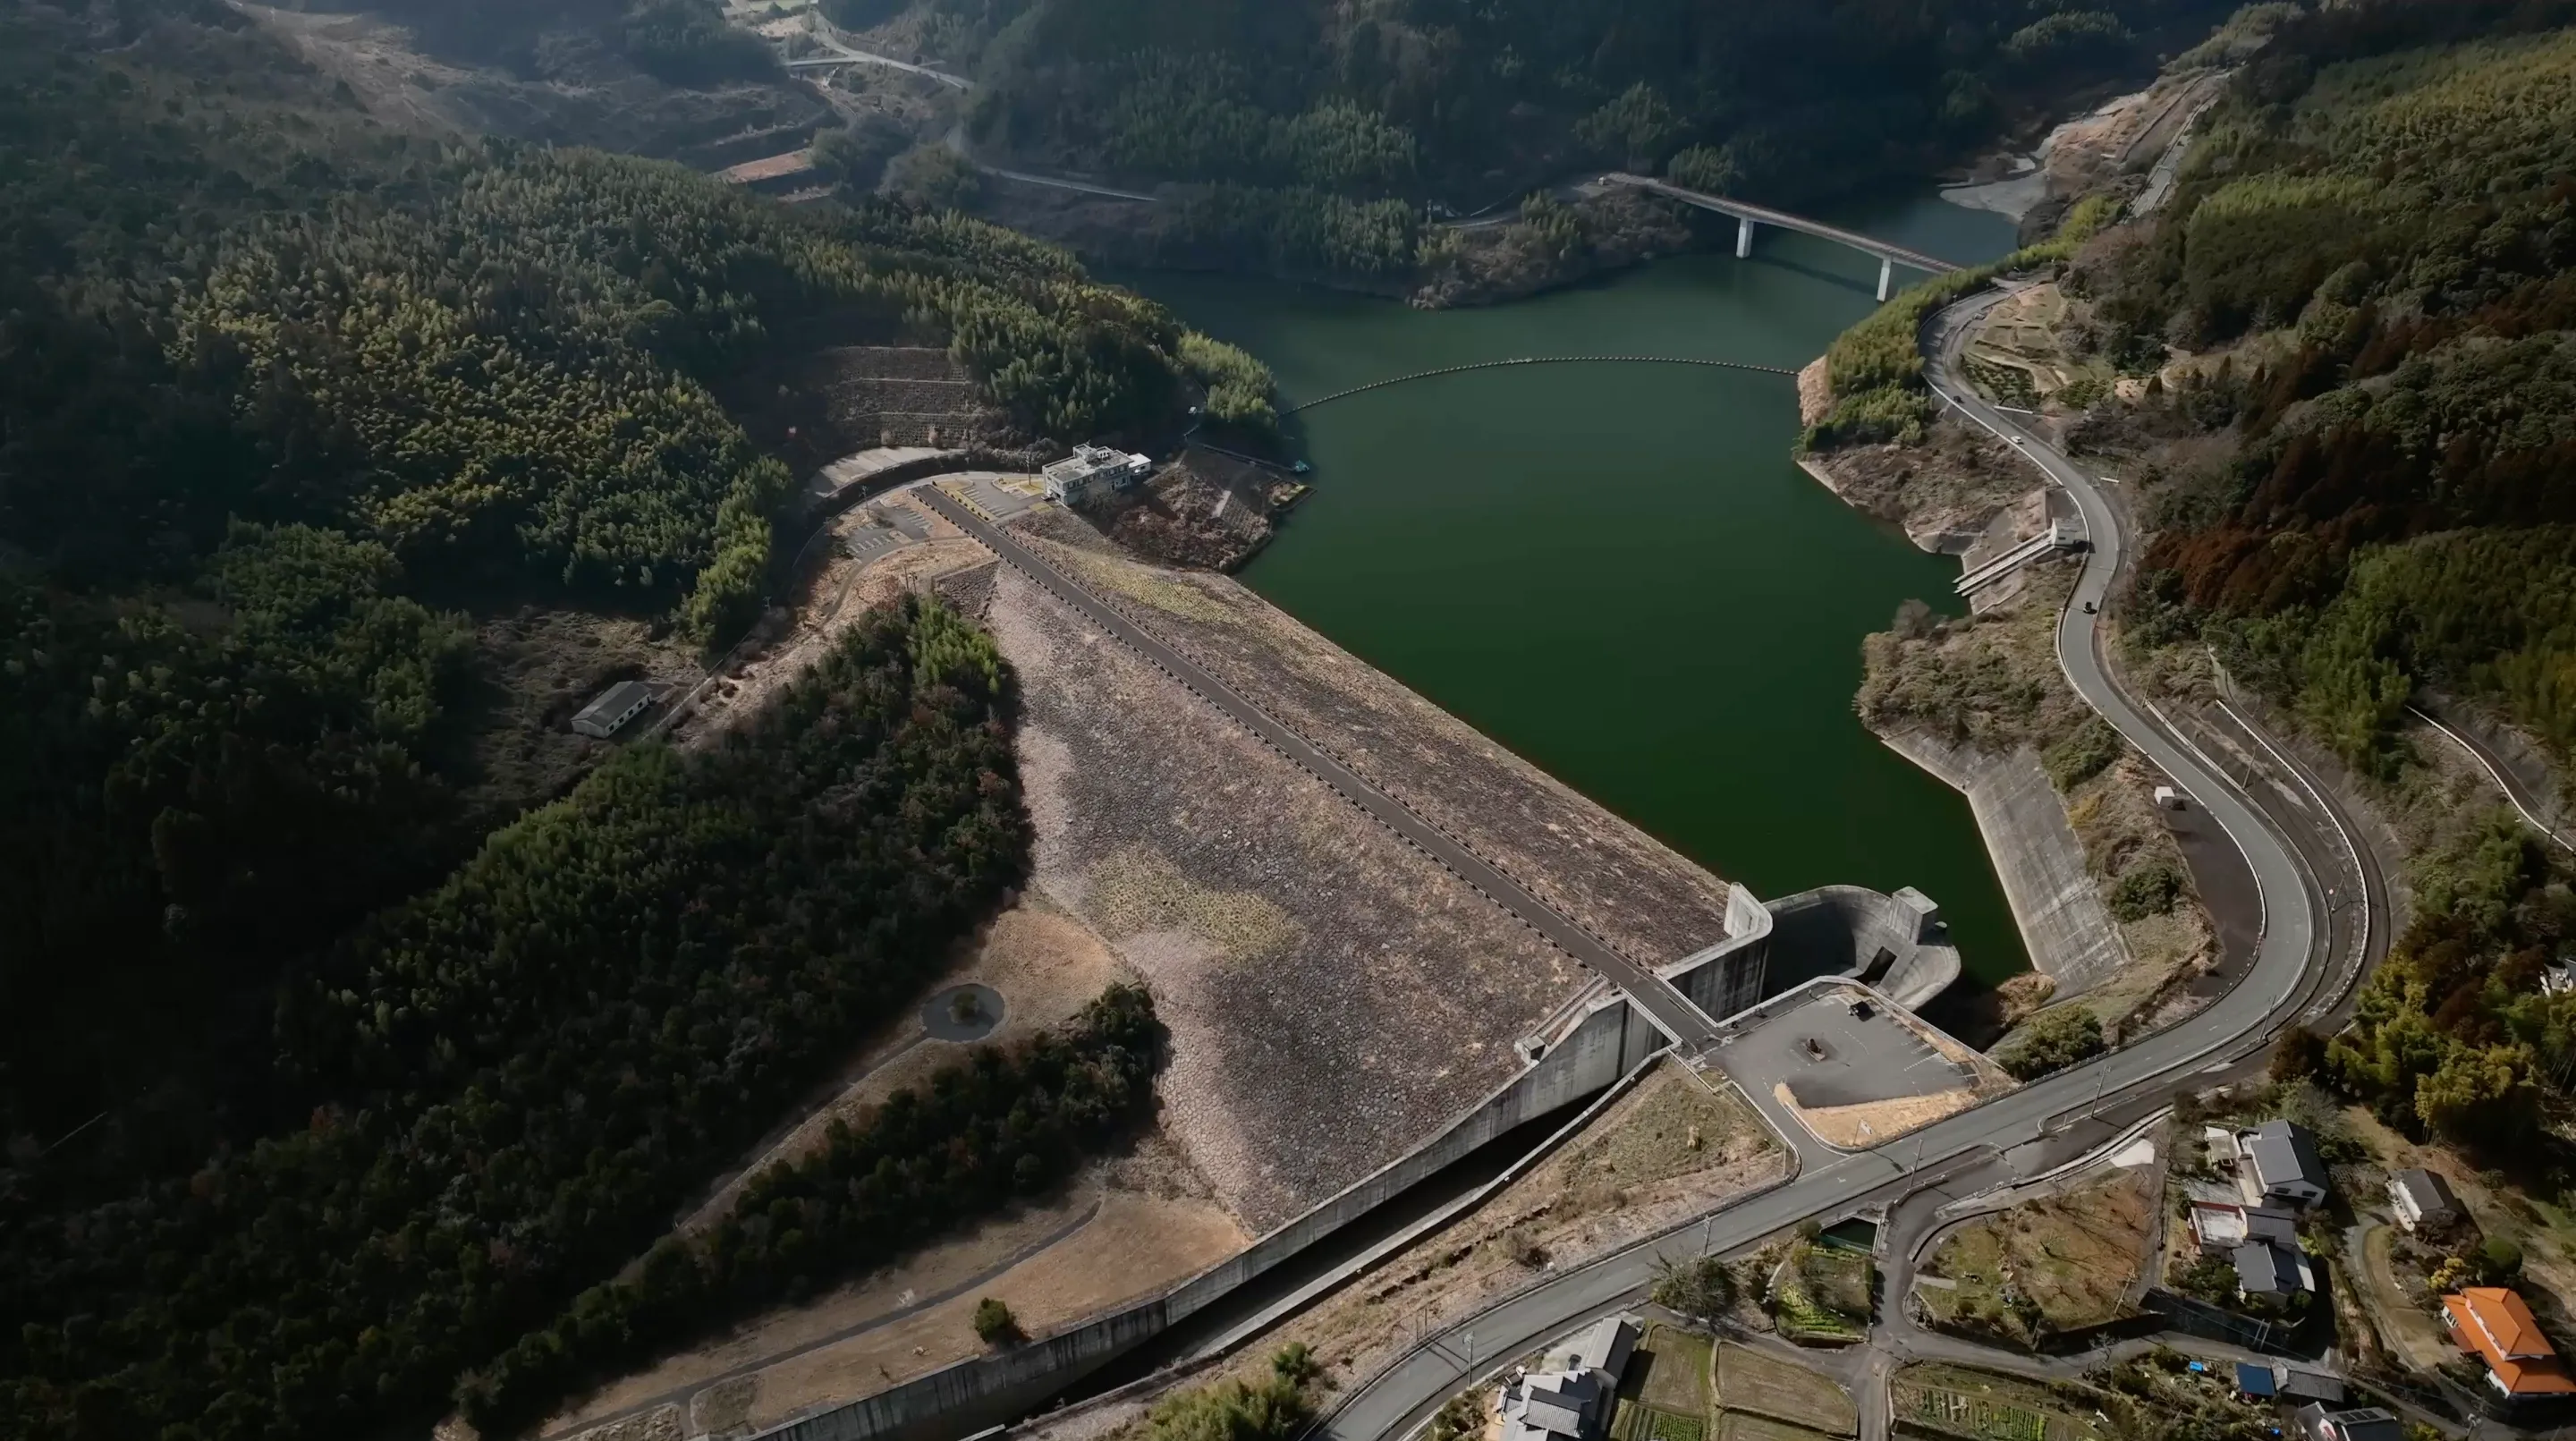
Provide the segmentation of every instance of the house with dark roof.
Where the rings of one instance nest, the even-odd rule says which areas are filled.
[[[600,739],[609,739],[653,702],[656,692],[650,684],[629,680],[612,685],[577,713],[571,723],[575,732]]]
[[[1598,1322],[1561,1351],[1551,1352],[1542,1364],[1549,1369],[1515,1374],[1499,1391],[1495,1406],[1502,1423],[1502,1441],[1599,1441],[1607,1432],[1618,1382],[1642,1329],[1634,1317],[1614,1316]]]
[[[2315,1146],[2314,1135],[2304,1127],[2284,1120],[2273,1120],[2251,1131],[2238,1133],[2239,1182],[2249,1204],[2307,1207],[2322,1203],[2329,1191],[2329,1176]]]
[[[2345,1410],[2330,1410],[2321,1403],[2300,1408],[2296,1415],[2297,1433],[2305,1441],[2403,1441],[2405,1427],[2393,1413],[2383,1408],[2369,1407]]]
[[[2422,1168],[2412,1168],[2395,1173],[2387,1184],[2393,1211],[2401,1224],[2410,1233],[2442,1229],[2458,1221],[2462,1214],[2458,1201],[2441,1175]]]
[[[2189,1225],[2203,1255],[2230,1253],[2242,1245],[2260,1242],[2295,1247],[2297,1243],[2295,1215],[2287,1210],[2269,1207],[2252,1207],[2213,1201],[2193,1200],[2189,1208]]]
[[[2343,1382],[2337,1377],[2324,1373],[2299,1369],[2276,1363],[2273,1367],[2277,1395],[2285,1400],[2294,1399],[2338,1405],[2344,1401],[2346,1393]]]
[[[2571,1379],[2526,1303],[2513,1290],[2493,1287],[2471,1287],[2443,1298],[2443,1319],[2456,1344],[2484,1361],[2492,1387],[2507,1397],[2519,1399],[2576,1395],[2576,1379]]]
[[[2239,1295],[2246,1300],[2284,1306],[2315,1292],[2315,1277],[2307,1256],[2297,1248],[2270,1241],[2256,1241],[2237,1247],[2230,1255],[2237,1274]]]

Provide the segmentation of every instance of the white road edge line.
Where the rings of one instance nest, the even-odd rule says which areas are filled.
[[[2563,848],[2576,852],[2576,844],[2572,844],[2523,805],[2512,786],[2485,754],[2449,726],[2410,703],[2407,710],[2448,737],[2477,762],[2524,820],[2545,837]]]

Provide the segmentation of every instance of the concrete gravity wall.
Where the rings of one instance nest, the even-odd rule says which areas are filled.
[[[1737,885],[1729,899],[1727,940],[1663,969],[1661,974],[1712,1017],[1724,1019],[1815,978],[1836,977],[1865,981],[1905,1008],[1920,1008],[1956,980],[1962,965],[1949,941],[1936,904],[1910,886],[1890,895],[1856,886],[1828,886],[1757,904],[1745,888]]]
[[[756,1441],[912,1441],[957,1436],[1015,1418],[1083,1376],[1220,1300],[1479,1148],[1520,1126],[1593,1096],[1641,1066],[1666,1043],[1659,1029],[1613,992],[1564,1017],[1558,1032],[1527,1043],[1535,1058],[1529,1068],[1431,1140],[1225,1261],[1163,1295],[1001,1352],[945,1368],[873,1396],[760,1432]]]
[[[1755,899],[1750,889],[1739,884],[1731,887],[1726,914],[1727,939],[1661,969],[1657,972],[1710,1018],[1721,1019],[1755,1006],[1770,993],[1766,988],[1774,919],[1771,909]]]
[[[1909,886],[1891,895],[1856,886],[1827,886],[1767,903],[1774,919],[1769,980],[1775,994],[1813,978],[1832,975],[1867,982],[1902,1006],[1919,1009],[1957,979],[1962,965],[1933,901]]]

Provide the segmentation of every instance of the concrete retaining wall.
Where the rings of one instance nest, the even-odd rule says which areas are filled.
[[[1661,970],[1662,975],[1711,1016],[1722,1020],[1817,977],[1838,977],[1865,981],[1902,1006],[1918,1009],[1957,979],[1962,965],[1931,900],[1909,886],[1891,896],[1858,886],[1828,886],[1757,904],[1744,887],[1736,886],[1729,899],[1727,940]]]
[[[1828,886],[1768,902],[1775,919],[1770,982],[1774,994],[1816,977],[1833,976],[1865,981],[1902,1006],[1918,1009],[1956,980],[1961,968],[1958,952],[1949,942],[1936,904],[1911,886],[1890,895],[1855,886]]]
[[[1770,908],[1756,899],[1747,886],[1731,886],[1726,913],[1727,938],[1674,964],[1659,968],[1658,973],[1711,1018],[1721,1019],[1754,1006],[1765,998],[1774,918]]]
[[[2059,797],[2035,755],[2026,748],[2001,758],[1951,747],[1928,735],[1912,732],[1881,737],[1888,746],[1967,796],[2033,965],[2055,982],[2057,999],[2078,995],[2121,973],[2130,955],[2109,915]]]
[[[896,1441],[959,1435],[1014,1418],[1089,1373],[1277,1267],[1404,1191],[1519,1126],[1596,1094],[1644,1063],[1666,1043],[1661,1032],[1615,993],[1594,1002],[1541,1047],[1534,1064],[1432,1140],[1172,1291],[993,1355],[951,1365],[890,1390],[759,1433],[758,1441]]]

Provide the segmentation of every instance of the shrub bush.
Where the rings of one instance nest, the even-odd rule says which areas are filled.
[[[2078,1004],[2044,1014],[2029,1023],[2020,1041],[1994,1058],[2013,1077],[2026,1081],[2058,1071],[2101,1053],[2105,1049],[2103,1027],[2098,1016]]]

